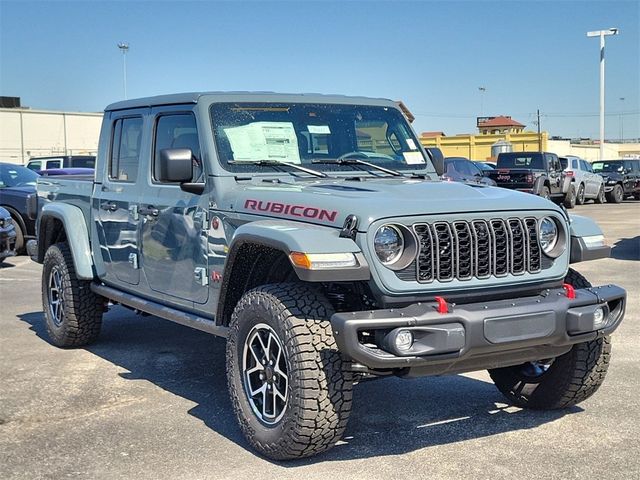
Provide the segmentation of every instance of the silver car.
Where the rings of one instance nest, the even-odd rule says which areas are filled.
[[[576,203],[580,205],[589,199],[593,199],[598,203],[605,203],[604,181],[602,176],[593,172],[590,162],[575,156],[560,157],[561,164],[565,173],[566,188],[562,191],[568,191],[569,184],[573,182],[576,195]]]

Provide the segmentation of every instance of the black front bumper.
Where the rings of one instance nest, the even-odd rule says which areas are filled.
[[[408,374],[423,375],[460,372],[493,368],[559,356],[569,350],[573,344],[584,342],[613,332],[623,319],[626,301],[626,291],[619,287],[611,285],[577,290],[572,300],[562,288],[547,290],[540,295],[532,297],[457,305],[449,305],[448,313],[438,313],[436,302],[417,303],[404,308],[342,313],[336,313],[330,318],[339,350],[358,364],[372,370],[409,369]],[[394,341],[400,330],[410,330],[415,341],[408,350],[400,351]],[[598,308],[603,308],[604,320],[598,323],[594,314]]]

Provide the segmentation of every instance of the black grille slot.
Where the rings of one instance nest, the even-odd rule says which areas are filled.
[[[420,225],[415,225],[414,230],[418,236],[420,245],[417,262],[417,280],[424,283],[433,281],[434,277],[434,262],[433,241],[430,227],[426,224],[418,224]]]
[[[491,237],[487,223],[482,220],[472,221],[476,253],[475,257],[476,263],[476,268],[475,275],[479,278],[486,278],[490,276],[492,271],[492,246]]]
[[[435,240],[435,253],[437,277],[437,281],[448,281],[454,279],[454,249],[455,241],[449,224],[445,222],[438,222],[433,225]]]
[[[419,251],[415,262],[395,274],[402,280],[428,283],[434,281],[468,280],[472,278],[485,279],[492,276],[499,277],[540,272],[542,265],[540,248],[538,243],[537,222],[535,218],[518,219],[512,218],[505,220],[501,219],[443,222],[413,224],[413,229],[419,239]]]
[[[492,235],[493,245],[494,275],[498,277],[507,275],[509,272],[509,247],[508,236],[504,221],[502,220],[496,219],[489,221]]]
[[[527,232],[528,247],[529,251],[528,258],[528,271],[532,273],[540,271],[541,267],[541,251],[538,240],[538,232],[536,219],[532,218],[525,219],[525,224]]]
[[[455,242],[457,246],[456,269],[456,276],[459,280],[470,279],[473,275],[473,241],[470,227],[467,222],[461,221],[452,223],[455,236]]]
[[[526,234],[521,222],[519,219],[509,219],[508,222],[511,245],[511,273],[516,275],[524,273],[526,269]]]

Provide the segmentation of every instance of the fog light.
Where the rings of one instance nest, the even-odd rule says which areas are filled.
[[[594,312],[593,317],[593,321],[594,329],[599,329],[604,327],[606,323],[606,318],[604,310],[602,307],[598,307]]]
[[[400,330],[395,337],[395,345],[397,349],[401,351],[405,351],[409,350],[412,346],[413,342],[413,335],[411,331],[407,330]]]

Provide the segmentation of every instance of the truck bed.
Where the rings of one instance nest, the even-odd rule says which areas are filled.
[[[53,201],[61,201],[65,203],[74,205],[81,209],[88,225],[90,225],[91,217],[90,210],[91,202],[91,198],[94,188],[94,179],[93,175],[74,175],[70,176],[39,177],[37,182],[38,212],[45,205]]]

